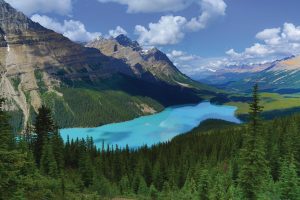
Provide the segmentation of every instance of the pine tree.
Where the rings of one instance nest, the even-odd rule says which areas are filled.
[[[55,127],[51,114],[51,110],[46,107],[44,105],[40,108],[39,108],[35,123],[35,130],[36,138],[34,144],[35,148],[34,152],[37,164],[39,166],[42,154],[43,148],[43,146],[46,140],[48,140],[55,129]]]
[[[136,173],[133,178],[132,182],[131,186],[132,185],[133,192],[136,194],[138,193],[140,181],[141,179],[140,180],[140,175],[137,173]]]
[[[153,176],[153,183],[155,187],[159,190],[161,190],[164,182],[162,175],[161,168],[160,169],[160,164],[161,163],[157,162],[156,163],[154,166],[153,173],[152,178]]]
[[[137,193],[140,195],[144,196],[148,196],[149,192],[149,190],[145,181],[143,177],[141,175],[140,177],[138,191]]]
[[[57,165],[59,171],[60,171],[61,173],[64,168],[64,144],[63,140],[60,135],[57,129],[54,132],[52,137],[51,138],[51,143],[53,152]]]
[[[48,140],[44,140],[43,150],[42,152],[42,156],[40,162],[40,169],[42,173],[51,177],[55,177],[59,176],[57,163],[54,156],[53,149],[51,144]]]
[[[152,168],[149,160],[147,159],[146,158],[145,165],[143,173],[143,177],[144,177],[146,182],[149,187],[152,182]]]
[[[93,183],[91,187],[94,191],[96,191],[99,195],[103,196],[107,196],[111,195],[112,191],[112,187],[108,179],[103,176],[95,176],[93,182],[91,183]]]
[[[14,140],[10,125],[9,124],[9,120],[8,116],[3,110],[4,99],[0,99],[0,132],[1,130],[0,139],[1,144],[0,148],[5,149],[11,149],[13,148],[15,144],[15,140]]]
[[[195,181],[193,177],[188,177],[183,188],[182,187],[182,191],[185,197],[185,199],[191,199],[191,200],[195,199],[199,199],[199,195],[197,190],[197,186]]]
[[[239,184],[244,194],[246,199],[256,199],[256,195],[262,191],[264,187],[264,181],[268,179],[268,173],[269,171],[265,157],[264,145],[263,144],[263,139],[261,135],[261,123],[260,114],[262,111],[262,106],[260,106],[260,101],[258,93],[258,85],[256,84],[253,88],[253,101],[250,105],[250,109],[249,113],[250,117],[249,127],[244,136],[244,140],[243,145],[240,156],[240,161]]]
[[[282,161],[280,173],[279,183],[281,195],[281,199],[292,200],[299,200],[300,198],[300,187],[299,180],[296,169],[296,165],[294,164],[294,160],[292,156],[290,158],[286,158]]]
[[[197,186],[200,197],[201,200],[208,200],[209,198],[208,193],[209,195],[210,180],[209,171],[206,169],[202,169],[204,170],[201,170],[199,174],[200,176],[196,178],[198,179],[197,182]]]
[[[131,193],[130,183],[127,175],[126,175],[124,176],[123,176],[119,184],[121,194],[124,195],[132,194]]]
[[[116,182],[119,182],[121,180],[123,172],[122,168],[123,164],[120,156],[120,151],[118,147],[118,145],[116,145],[115,154],[113,162],[113,166],[112,167],[114,174],[113,173],[114,177],[114,181]]]
[[[24,161],[25,161],[24,165],[21,170],[21,174],[25,176],[27,175],[34,174],[36,171],[37,170],[35,160],[34,162],[34,157],[32,151],[30,150],[30,146],[25,138],[26,136],[22,137],[21,137],[18,142],[18,149],[24,156]]]
[[[7,114],[3,111],[3,107],[4,99],[0,99],[0,199],[14,199],[18,197],[22,197],[20,185],[20,178],[22,175],[22,169],[25,164],[25,155],[21,152],[16,149],[16,142],[10,127]]]
[[[163,195],[162,199],[168,199],[168,198],[170,195],[171,190],[170,186],[168,182],[165,182],[163,186],[162,193],[162,197]]]
[[[152,184],[150,187],[150,196],[152,200],[157,200],[158,198],[158,192],[154,185]]]
[[[81,178],[83,182],[86,187],[90,186],[93,182],[94,171],[93,168],[92,162],[90,157],[86,151],[85,153],[84,149],[81,153],[79,160],[79,172],[81,176]]]
[[[212,188],[210,188],[209,193],[209,199],[214,200],[225,199],[226,197],[226,190],[228,187],[225,182],[225,178],[222,174],[218,173],[217,172],[215,179],[215,181],[213,181]]]

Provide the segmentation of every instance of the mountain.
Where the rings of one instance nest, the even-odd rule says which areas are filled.
[[[204,79],[198,79],[208,84],[212,84],[221,88],[233,91],[248,91],[255,82],[259,83],[261,90],[265,91],[283,93],[291,93],[300,91],[300,56],[293,56],[267,63],[254,65],[230,66],[225,67],[221,69],[217,70],[209,76]]]
[[[7,99],[6,108],[10,110],[13,117],[14,126],[21,127],[27,124],[35,114],[43,103],[52,108],[54,116],[60,127],[92,126],[131,119],[135,117],[160,111],[166,106],[187,103],[195,103],[215,95],[214,89],[193,81],[178,71],[165,54],[154,48],[145,54],[137,43],[122,35],[107,43],[107,48],[93,48],[92,44],[85,47],[71,41],[65,37],[32,21],[22,13],[17,11],[4,1],[0,0],[0,62],[1,84],[0,93]],[[119,56],[112,55],[117,48]],[[123,57],[128,55],[127,60]],[[109,46],[110,42],[114,46]]]
[[[100,50],[104,54],[108,56],[123,60],[129,65],[131,69],[133,74],[137,77],[145,80],[153,82],[158,81],[163,81],[168,83],[172,85],[177,85],[189,88],[199,87],[200,85],[179,71],[165,54],[156,48],[145,50],[135,41],[133,41],[125,35],[120,35],[115,38],[106,39],[100,37],[86,45],[87,47],[96,48]],[[201,86],[204,87],[204,85]]]
[[[130,74],[130,70],[126,68],[126,65],[121,62],[103,55],[98,50],[94,49],[85,48],[78,44],[72,42],[63,36],[45,28],[38,24],[32,21],[22,13],[17,11],[2,0],[0,2],[0,40],[1,86],[1,93],[4,93],[5,97],[10,100],[9,106],[11,110],[22,110],[24,117],[24,122],[28,121],[31,109],[36,110],[42,105],[42,95],[39,90],[44,86],[44,90],[55,92],[59,96],[63,95],[54,88],[61,86],[62,82],[61,75],[64,79],[80,81],[92,78],[96,79],[105,76],[106,73],[121,72],[125,74]]]

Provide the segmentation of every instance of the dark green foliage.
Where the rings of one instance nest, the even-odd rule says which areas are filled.
[[[78,163],[78,167],[80,175],[85,187],[86,187],[90,186],[93,182],[93,168],[90,156],[87,154],[89,153],[83,150],[82,151],[80,154]]]
[[[21,80],[19,76],[17,76],[12,78],[11,77],[11,81],[13,86],[16,92],[17,90],[18,92],[18,87],[21,82]]]
[[[14,144],[14,141],[13,136],[11,130],[11,128],[9,124],[9,118],[6,113],[2,110],[2,107],[4,103],[4,99],[0,99],[0,130],[1,132],[0,137],[0,141],[1,143],[0,148],[7,149],[12,148]]]
[[[295,163],[294,164],[295,161],[292,156],[291,158],[289,158],[283,159],[281,166],[279,182],[281,197],[281,199],[285,199],[294,200],[300,199],[300,189],[299,178],[297,174],[297,169]]]
[[[236,125],[216,120],[209,120],[201,124],[189,133],[176,137],[172,141],[150,147],[142,147],[138,149],[132,149],[128,147],[121,149],[116,146],[105,146],[100,150],[96,149],[92,138],[69,140],[63,143],[51,117],[51,111],[44,107],[37,117],[35,130],[42,135],[40,167],[33,160],[33,152],[37,150],[31,144],[32,138],[30,134],[17,141],[11,133],[6,113],[0,112],[1,143],[0,150],[0,194],[2,199],[111,199],[115,197],[123,197],[127,199],[155,199],[159,200],[188,199],[226,199],[261,199],[265,200],[282,199],[299,200],[299,173],[300,115],[296,115],[271,121],[263,121],[259,119],[259,100],[254,94],[254,100],[251,106],[251,123],[244,125]]]
[[[43,174],[52,177],[57,177],[59,173],[58,172],[58,168],[53,152],[53,147],[49,140],[47,139],[45,139],[42,148],[42,156],[40,162],[40,169]]]
[[[249,127],[252,132],[253,135],[255,136],[260,134],[261,122],[261,117],[260,115],[263,110],[262,111],[263,107],[260,105],[260,101],[258,91],[258,84],[255,84],[253,88],[253,92],[252,101],[249,105],[250,109],[249,114],[250,118]]]
[[[147,105],[157,111],[161,111],[164,107],[157,102],[147,97],[136,96],[132,96],[120,91],[101,91],[94,89],[72,88],[63,88],[59,91],[64,95],[62,97],[53,92],[44,93],[42,97],[45,105],[53,110],[53,116],[60,128],[67,127],[71,127],[75,126],[80,127],[92,127],[114,122],[125,121],[147,114],[142,111],[141,106],[143,105]]]
[[[43,150],[43,146],[48,140],[55,130],[55,125],[51,115],[51,110],[44,106],[43,106],[38,110],[38,114],[35,121],[35,131],[36,137],[34,143],[34,148],[35,148],[34,152],[36,161],[38,165],[39,165],[42,155]]]
[[[25,155],[19,150],[9,125],[9,119],[7,113],[4,112],[2,107],[5,99],[0,99],[0,199],[9,199],[22,198],[22,192],[20,187],[21,181],[20,183],[20,178],[22,174],[22,169],[25,164]]]
[[[121,195],[128,195],[132,193],[131,189],[130,182],[127,176],[125,176],[127,175],[123,176],[119,184],[120,190]]]
[[[249,114],[250,116],[250,120],[248,129],[244,132],[244,140],[242,149],[240,155],[240,165],[239,184],[244,193],[245,197],[248,199],[256,199],[258,194],[264,191],[265,180],[268,180],[268,173],[269,171],[265,157],[265,150],[263,142],[262,133],[262,123],[260,119],[260,113],[262,112],[262,108],[260,105],[258,94],[258,87],[256,84],[253,89],[253,101],[250,105],[250,110]]]
[[[151,185],[150,188],[150,198],[153,200],[157,200],[158,198],[158,192],[154,185]]]
[[[50,144],[52,147],[52,149],[56,164],[57,164],[58,171],[61,172],[64,168],[64,144],[63,140],[60,135],[58,131],[56,129],[52,137],[50,139]]]
[[[148,196],[149,192],[149,189],[143,177],[141,176],[139,176],[139,183],[137,193],[138,194],[142,196]]]
[[[43,77],[43,72],[40,70],[35,70],[34,73],[37,83],[40,93],[42,94],[48,91],[48,89],[46,85],[45,84]]]

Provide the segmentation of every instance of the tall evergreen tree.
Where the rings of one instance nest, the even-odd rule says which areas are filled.
[[[43,150],[42,152],[42,156],[40,162],[40,168],[42,173],[46,175],[48,175],[52,177],[57,177],[59,173],[58,172],[58,168],[57,163],[54,156],[53,151],[52,145],[50,141],[46,140],[44,140]]]
[[[64,144],[63,140],[60,135],[57,129],[54,132],[52,137],[51,138],[51,143],[53,152],[57,165],[59,171],[62,172],[62,171],[64,167]]]
[[[90,186],[93,182],[93,178],[94,174],[93,171],[93,167],[91,159],[87,152],[83,151],[80,156],[79,161],[79,172],[81,176],[81,178],[83,182],[86,187]]]
[[[131,193],[131,189],[129,180],[127,175],[123,176],[119,184],[121,194],[123,195],[127,195]]]
[[[281,195],[281,199],[295,200],[299,200],[300,198],[300,184],[299,179],[297,174],[295,162],[293,157],[292,156],[284,159],[283,160],[281,165],[279,183]]]
[[[0,99],[0,199],[14,199],[18,197],[22,197],[20,185],[20,178],[22,175],[22,169],[25,164],[24,156],[21,152],[16,149],[16,142],[13,134],[10,127],[8,119],[8,115],[3,111],[3,107],[4,99]]]
[[[0,148],[7,149],[12,149],[14,146],[15,141],[12,133],[11,128],[9,124],[9,120],[8,115],[4,112],[3,107],[4,103],[4,99],[0,98],[0,132],[1,130],[0,139],[1,144]]]
[[[268,173],[269,171],[265,157],[265,153],[262,135],[261,125],[262,126],[260,115],[263,108],[260,104],[260,100],[258,92],[258,86],[256,83],[253,89],[253,100],[250,104],[250,109],[249,113],[250,119],[248,130],[245,132],[243,146],[240,155],[240,165],[239,180],[239,184],[244,194],[246,199],[256,199],[256,195],[259,194],[264,187],[264,181],[268,180]]]
[[[197,186],[195,181],[192,177],[188,177],[183,188],[182,187],[182,191],[185,197],[185,199],[191,199],[191,200],[195,199],[199,199],[198,194],[199,194],[197,190]],[[200,199],[202,199],[201,197]]]
[[[149,192],[149,190],[145,181],[143,177],[141,175],[140,177],[138,189],[138,192],[136,192],[140,195],[144,196],[148,196]]]
[[[212,188],[210,188],[209,197],[209,199],[214,200],[225,199],[226,197],[226,189],[229,188],[227,183],[225,181],[225,176],[219,173],[217,173],[215,178],[214,180],[214,184],[212,184]]]
[[[208,194],[209,196],[210,179],[210,175],[208,170],[206,169],[204,169],[200,171],[199,175],[200,176],[196,178],[198,179],[197,182],[197,186],[200,197],[201,200],[208,200],[209,198]]]
[[[48,139],[50,138],[49,136],[53,133],[55,129],[55,125],[53,119],[52,120],[51,110],[43,105],[38,111],[38,115],[36,117],[35,126],[35,130],[36,138],[34,144],[35,148],[34,153],[36,161],[38,165],[40,164],[41,156],[42,156],[43,146]]]

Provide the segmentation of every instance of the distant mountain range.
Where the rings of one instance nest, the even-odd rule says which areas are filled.
[[[32,21],[22,13],[17,11],[4,1],[0,0],[0,66],[1,82],[0,93],[8,100],[6,104],[7,109],[11,111],[13,118],[14,126],[21,127],[30,122],[40,106],[45,104],[53,109],[54,115],[59,122],[59,127],[90,126],[96,126],[102,124],[130,119],[142,115],[148,114],[162,110],[166,106],[188,103],[196,103],[203,99],[208,99],[217,95],[215,89],[192,80],[180,72],[173,64],[164,53],[155,48],[146,51],[136,42],[123,35],[109,39],[100,38],[84,46],[71,41],[67,38]]]
[[[237,91],[248,91],[254,83],[259,83],[261,90],[265,91],[283,93],[289,93],[300,92],[300,56],[292,56],[279,60],[263,64],[252,65],[232,66],[228,66],[210,73],[207,77],[203,78],[199,78],[198,80],[211,85],[214,85],[223,89],[234,92]]]

